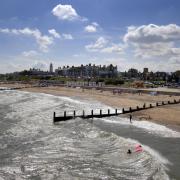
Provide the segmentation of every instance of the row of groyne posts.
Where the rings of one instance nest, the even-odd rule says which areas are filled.
[[[64,121],[77,118],[87,119],[94,118],[100,118],[113,116],[117,116],[122,114],[131,113],[136,111],[140,111],[143,110],[157,107],[161,106],[174,104],[178,104],[180,103],[180,99],[178,100],[173,99],[175,100],[171,101],[166,101],[158,102],[151,104],[147,105],[145,102],[142,107],[136,106],[135,108],[129,107],[128,109],[122,108],[123,109],[119,112],[116,108],[113,112],[108,109],[107,113],[102,113],[102,109],[100,109],[98,114],[93,112],[95,111],[93,110],[91,110],[91,114],[86,114],[84,110],[83,110],[81,115],[77,115],[76,111],[73,111],[73,114],[69,115],[68,115],[66,111],[64,111],[64,115],[62,116],[56,116],[56,114],[54,111],[53,117],[53,121],[54,123],[62,121]]]

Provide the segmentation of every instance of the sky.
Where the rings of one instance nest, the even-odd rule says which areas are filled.
[[[51,62],[53,63],[54,69],[60,66],[69,65],[77,66],[83,64],[87,64],[106,65],[110,64],[117,65],[119,71],[124,71],[130,68],[135,68],[142,72],[144,67],[148,67],[150,72],[161,71],[172,72],[180,69],[180,0],[36,0],[0,0],[0,74],[12,72],[32,68],[39,68],[43,70],[48,70]]]

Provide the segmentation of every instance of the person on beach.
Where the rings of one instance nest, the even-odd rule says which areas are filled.
[[[129,120],[130,118],[130,123],[132,123],[132,115],[130,114]]]

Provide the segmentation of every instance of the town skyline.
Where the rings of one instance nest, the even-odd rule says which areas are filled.
[[[154,72],[158,71],[173,72],[180,69],[180,27],[179,16],[180,2],[177,0],[171,2],[167,0],[159,0],[155,2],[140,0],[135,0],[133,4],[130,0],[95,1],[81,0],[64,0],[60,1],[56,0],[52,2],[47,0],[40,0],[35,3],[29,0],[25,2],[22,0],[15,0],[12,2],[8,0],[0,2],[0,70],[0,74],[9,73],[26,69],[33,67],[45,70],[49,68],[49,63],[52,62],[56,67],[65,65],[76,66],[83,64],[110,64],[117,65],[119,71],[126,71],[131,68],[142,70],[147,67]]]
[[[118,67],[118,65],[115,65],[111,63],[107,64],[90,63],[84,64],[75,64],[77,65],[71,64],[72,65],[66,64],[54,66],[54,65],[51,61],[48,66],[46,67],[48,68],[43,68],[35,66],[17,71],[16,70],[12,72],[6,73],[0,73],[1,74],[11,74],[24,71],[32,71],[30,70],[38,71],[54,73],[58,70],[69,69],[73,68],[86,67],[94,67],[92,66],[103,68],[104,66],[104,68],[108,67],[112,65],[114,67],[116,67],[118,73],[119,72],[128,72],[130,70],[137,70],[137,72],[144,72],[145,69],[149,70],[147,71],[150,72],[154,72],[152,73],[159,72],[164,72],[168,74],[175,72],[179,72],[180,70],[170,71],[172,72],[162,71],[158,71],[160,70],[154,71],[152,70],[147,67],[143,67],[140,69],[132,67],[131,67],[128,69],[123,69],[125,70],[121,69],[121,71]]]
[[[131,68],[126,71],[119,71],[116,66],[112,64],[106,65],[86,64],[84,65],[82,64],[78,66],[63,66],[56,68],[50,62],[49,70],[45,71],[35,68],[30,68],[29,70],[25,70],[18,72],[8,73],[4,74],[0,74],[0,80],[7,82],[33,82],[33,81],[41,83],[43,82],[43,86],[47,85],[47,83],[56,83],[54,84],[69,82],[73,81],[77,82],[81,81],[94,82],[99,83],[97,82],[102,82],[107,85],[110,84],[112,85],[123,84],[130,82],[141,82],[149,84],[151,86],[155,85],[159,85],[176,86],[180,81],[179,75],[180,71],[171,72],[171,73],[159,71],[155,72],[149,71],[150,70],[146,67],[143,68],[143,71],[139,71],[138,69]]]

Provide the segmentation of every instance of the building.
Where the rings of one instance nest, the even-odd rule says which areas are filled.
[[[132,68],[128,70],[127,74],[128,78],[138,78],[139,77],[139,73],[137,69]]]
[[[148,72],[148,68],[144,68],[143,71],[144,74],[147,74]]]
[[[45,76],[49,74],[48,71],[43,71],[39,69],[33,68],[29,68],[31,69],[24,74],[24,75],[37,76]]]
[[[81,64],[81,66],[76,66],[78,67],[72,66],[73,67],[68,66],[58,67],[59,68],[55,70],[56,75],[62,76],[64,77],[81,78],[97,78],[101,77],[106,78],[110,78],[117,77],[117,66],[113,66],[111,63],[109,66],[96,66],[95,64],[93,65],[90,64],[86,65]]]
[[[148,68],[144,68],[143,71],[142,76],[144,80],[149,80],[149,75]]]
[[[49,72],[52,73],[53,73],[53,64],[51,62],[50,65]]]

